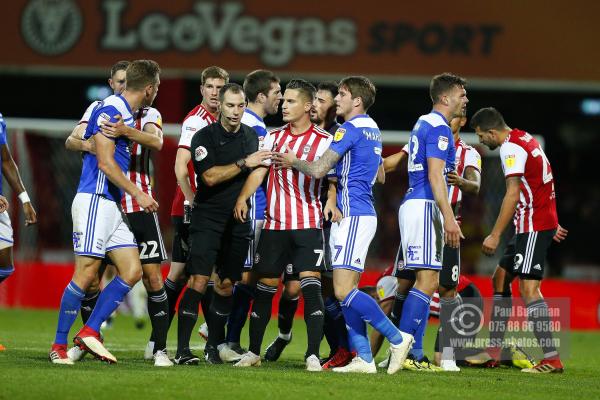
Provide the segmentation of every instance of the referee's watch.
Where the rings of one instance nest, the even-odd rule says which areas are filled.
[[[246,161],[245,158],[243,158],[236,161],[235,164],[242,172],[246,171],[249,169],[246,165]]]

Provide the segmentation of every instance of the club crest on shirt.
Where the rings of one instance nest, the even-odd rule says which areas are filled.
[[[444,136],[439,136],[438,139],[438,148],[442,151],[443,151],[447,150],[449,142],[448,138]]]
[[[338,128],[335,133],[334,136],[334,140],[335,142],[339,142],[344,137],[346,130],[343,128]]]
[[[206,148],[202,146],[198,146],[195,150],[195,152],[194,156],[195,160],[199,162],[200,161],[204,159],[208,154],[207,150]]]
[[[306,155],[310,152],[311,148],[311,146],[309,145],[305,145],[303,149],[303,154]]]

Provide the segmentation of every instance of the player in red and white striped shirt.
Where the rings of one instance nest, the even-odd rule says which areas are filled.
[[[322,225],[323,212],[327,214],[335,199],[323,211],[320,199],[322,181],[311,177],[291,168],[278,169],[269,162],[263,167],[257,168],[248,178],[238,199],[234,212],[237,220],[246,220],[248,211],[247,201],[267,176],[267,205],[264,224],[256,254],[252,274],[259,278],[250,320],[250,349],[236,365],[243,367],[259,364],[262,340],[271,315],[272,299],[277,290],[280,277],[289,263],[299,274],[305,304],[305,321],[307,325],[308,347],[305,356],[307,371],[320,371],[319,350],[323,327],[324,307],[321,295],[320,273],[322,269],[324,255]],[[263,142],[263,149],[279,152],[293,151],[297,158],[311,162],[320,158],[327,149],[333,137],[326,131],[311,123],[310,114],[315,93],[314,86],[303,80],[292,80],[287,84],[283,99],[282,114],[287,125],[269,132]]]
[[[176,155],[175,172],[178,184],[173,201],[171,211],[171,217],[175,232],[173,239],[172,261],[170,267],[169,273],[165,281],[165,286],[169,303],[169,320],[171,321],[175,314],[175,305],[179,296],[185,285],[184,271],[189,249],[188,242],[188,230],[190,219],[184,221],[184,201],[192,207],[196,189],[196,178],[189,149],[193,136],[203,128],[217,121],[219,114],[219,101],[218,97],[219,91],[229,80],[228,72],[217,66],[206,67],[202,72],[200,91],[202,98],[202,102],[191,110],[185,118],[182,125],[180,138]],[[213,287],[210,284],[202,301],[202,309],[206,317]],[[197,363],[198,359],[189,361]]]
[[[516,277],[520,277],[520,291],[527,308],[527,315],[534,329],[534,333],[544,352],[544,359],[532,368],[525,368],[522,372],[539,373],[564,372],[557,349],[552,343],[551,323],[547,305],[540,291],[544,268],[546,253],[552,241],[560,242],[566,238],[567,231],[558,224],[555,196],[554,181],[550,164],[543,150],[536,139],[527,132],[509,128],[500,113],[492,107],[480,109],[472,118],[471,125],[479,137],[480,142],[492,149],[500,147],[500,156],[506,180],[506,193],[497,219],[491,234],[484,239],[482,250],[488,257],[494,254],[499,243],[501,235],[513,217],[516,232],[506,248],[493,277],[494,289],[494,307],[492,312],[490,337],[493,347],[487,350],[496,361],[500,358],[500,347],[512,306],[510,288],[510,282]]]

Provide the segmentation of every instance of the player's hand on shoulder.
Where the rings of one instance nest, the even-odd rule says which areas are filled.
[[[246,157],[245,161],[246,166],[250,168],[254,168],[258,166],[263,164],[263,161],[270,159],[272,154],[270,151],[264,150],[260,150]]]
[[[497,236],[489,234],[485,239],[482,245],[482,251],[485,255],[490,256],[494,255],[495,252],[499,244],[500,240],[501,239]]]
[[[558,226],[555,235],[553,236],[553,240],[558,243],[559,243],[566,239],[568,232],[569,231],[559,225]]]
[[[462,233],[459,225],[455,218],[449,218],[444,221],[444,234],[445,244],[453,248],[458,248],[460,244],[460,239],[465,239]]]
[[[8,210],[9,206],[8,200],[4,197],[5,196],[0,195],[0,213],[5,211]]]
[[[239,198],[236,203],[233,211],[235,219],[240,222],[245,222],[247,217],[248,211],[248,207],[247,202],[240,198]]]
[[[37,223],[37,215],[31,203],[32,202],[27,202],[23,204],[23,208],[25,220],[25,225],[27,226],[32,225]]]
[[[148,213],[157,211],[159,206],[158,204],[152,197],[145,193],[141,191],[140,190],[136,196],[135,194],[135,198],[138,203],[144,210],[144,211]]]
[[[117,115],[114,117],[116,120],[116,122],[107,121],[101,125],[101,132],[106,136],[114,138],[117,138],[121,136],[127,136],[129,126],[125,125],[121,115]]]
[[[297,158],[287,144],[286,144],[284,148],[286,150],[282,153],[278,152],[273,152],[272,159],[275,164],[276,169],[288,168],[292,168],[294,162]]]

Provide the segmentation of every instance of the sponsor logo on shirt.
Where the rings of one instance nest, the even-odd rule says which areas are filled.
[[[516,156],[513,154],[509,154],[511,155],[506,155],[504,161],[507,168],[511,168],[514,167],[516,159]]]

